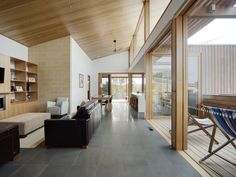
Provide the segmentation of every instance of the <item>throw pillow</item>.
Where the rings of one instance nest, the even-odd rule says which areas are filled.
[[[86,105],[86,102],[84,101],[82,101],[80,105],[81,108],[85,103]]]

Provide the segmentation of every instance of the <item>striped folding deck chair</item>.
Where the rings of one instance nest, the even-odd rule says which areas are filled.
[[[188,131],[188,134],[193,133],[197,131],[203,131],[209,138],[214,140],[216,144],[220,144],[219,143],[213,136],[212,138],[213,132],[217,131],[216,130],[216,125],[211,119],[208,112],[209,112],[207,107],[203,104],[201,106],[201,111],[204,113],[203,116],[199,117],[200,116],[190,115],[192,114],[188,113],[188,117],[189,118],[188,123],[189,126],[194,125],[198,127],[199,128],[192,129]],[[207,129],[209,128],[213,128],[211,134]],[[210,151],[210,149],[207,150]]]
[[[216,144],[220,144],[219,143],[214,137],[211,136],[214,134],[209,133],[207,129],[213,127],[213,132],[215,131],[216,127],[216,125],[212,122],[210,118],[204,117],[206,118],[200,118],[196,116],[192,115],[189,113],[188,117],[189,119],[189,126],[194,125],[198,127],[198,128],[193,129],[188,131],[188,134],[193,133],[198,131],[202,131],[211,139],[213,138]]]
[[[217,154],[216,153],[223,148],[229,144],[231,144],[236,150],[236,146],[234,142],[234,141],[236,138],[236,118],[234,115],[234,111],[232,110],[222,109],[214,107],[208,107],[208,110],[210,114],[213,121],[224,135],[227,139],[228,141],[224,143],[223,144],[212,151],[212,146],[214,139],[211,139],[210,148],[209,146],[210,151],[208,152],[211,152],[199,161],[202,162],[210,157],[215,154],[216,155],[219,157],[236,166],[236,164],[235,163],[230,161],[224,157],[221,156]],[[215,132],[213,132],[213,137],[215,136]]]

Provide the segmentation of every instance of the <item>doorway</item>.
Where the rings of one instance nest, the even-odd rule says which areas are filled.
[[[98,76],[98,95],[113,95],[113,101],[118,102],[129,102],[130,97],[131,93],[137,93],[142,94],[144,91],[144,73],[99,73]]]
[[[87,93],[87,99],[90,100],[91,98],[91,79],[90,75],[88,75],[87,80],[88,85],[87,90],[88,88]]]
[[[128,74],[111,74],[111,93],[113,96],[113,98],[114,100],[124,102],[122,101],[127,101],[128,95]]]

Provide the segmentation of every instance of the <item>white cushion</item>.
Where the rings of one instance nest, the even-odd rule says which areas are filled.
[[[208,118],[198,119],[200,118],[195,118],[196,121],[202,125],[204,125],[208,126],[209,125],[213,125],[213,122]]]
[[[17,123],[19,126],[19,134],[21,135],[25,135],[43,126],[44,124],[44,120],[49,119],[50,119],[51,116],[50,113],[24,113],[26,114],[22,114],[8,118],[1,120],[0,121],[1,122],[13,123]]]

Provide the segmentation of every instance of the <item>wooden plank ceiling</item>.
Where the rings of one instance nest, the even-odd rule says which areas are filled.
[[[113,41],[115,38],[117,42],[117,52],[120,52],[128,50],[132,36],[134,32],[142,7],[142,0],[0,0],[0,34],[1,34],[20,43],[29,47],[48,41],[72,34],[72,36],[91,59],[95,59],[115,53]]]

